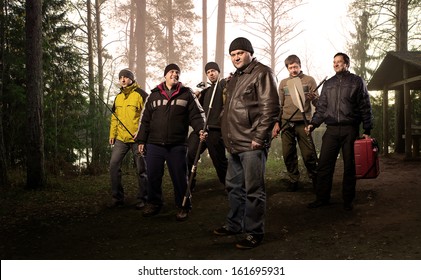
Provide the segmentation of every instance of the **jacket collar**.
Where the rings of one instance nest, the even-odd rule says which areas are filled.
[[[163,95],[169,100],[173,97],[179,94],[181,90],[182,86],[182,84],[183,83],[179,82],[175,85],[175,90],[172,92],[171,97],[169,96],[167,92],[167,88],[165,84],[165,82],[162,83],[157,86],[157,87],[162,95]]]
[[[236,75],[240,75],[244,73],[249,74],[251,73],[254,68],[257,64],[258,62],[256,58],[253,58],[251,62],[248,64],[244,70],[241,70],[237,69],[235,73]]]
[[[120,89],[122,94],[123,92],[126,96],[127,95],[131,92],[136,88],[138,87],[138,84],[135,82],[132,83],[132,84],[124,88],[122,86]]]

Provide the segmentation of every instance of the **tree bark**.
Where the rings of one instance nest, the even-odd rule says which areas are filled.
[[[128,61],[128,68],[135,72],[136,72],[136,43],[137,43],[135,31],[135,26],[137,23],[136,17],[135,16],[137,12],[136,7],[136,0],[131,0],[130,8],[130,12],[129,27],[130,25],[129,32],[129,40]]]
[[[396,51],[407,51],[408,41],[408,0],[397,0],[396,3]],[[397,89],[395,97],[396,101],[395,105],[396,107],[396,133],[395,137],[396,141],[395,148],[395,152],[400,153],[405,153],[405,141],[402,137],[405,133],[405,111],[404,92]]]
[[[8,170],[6,158],[6,153],[3,130],[3,102],[2,104],[3,98],[3,83],[5,75],[4,68],[4,64],[0,62],[0,186],[4,186],[8,185],[9,181],[8,176]],[[5,21],[1,19],[0,25],[1,23],[0,30],[0,59],[3,63],[5,60],[5,55],[4,57],[5,51],[4,47],[5,45],[5,24],[4,26]],[[0,6],[0,10],[2,14],[2,17],[5,17],[6,12],[3,12],[7,9],[6,5],[8,5],[1,0]]]
[[[203,51],[202,60],[202,69],[204,69],[208,59],[207,57],[208,51],[207,45],[208,43],[207,22],[207,0],[202,0],[202,28],[203,32],[202,39],[202,47],[203,45],[202,53]],[[202,70],[202,81],[206,83],[207,79],[206,73]]]
[[[137,53],[136,57],[137,67],[136,65],[137,73],[137,81],[140,86],[144,89],[146,88],[146,0],[137,0],[137,5],[136,9],[137,13],[136,18],[136,23]]]
[[[217,26],[216,45],[215,62],[218,64],[222,74],[224,73],[224,59],[225,37],[225,30],[226,4],[226,0],[219,0],[218,3],[218,11]]]
[[[174,32],[173,34],[174,26],[173,11],[172,4],[172,0],[168,0],[168,19],[167,23],[168,39],[168,46],[167,44],[168,52],[168,63],[177,63],[173,60],[175,59],[174,47],[173,49],[174,43]]]
[[[26,40],[27,52],[26,56],[27,76],[27,146],[27,178],[26,187],[32,189],[39,189],[45,185],[44,153],[43,116],[43,91],[42,68],[42,0],[26,0]]]
[[[88,55],[88,75],[89,97],[89,113],[90,119],[92,123],[95,118],[95,92],[94,71],[93,52],[94,54],[93,47],[93,36],[92,11],[92,7],[91,0],[87,0],[87,33]],[[88,152],[86,155],[87,161],[87,165],[91,167],[93,160],[93,155],[95,150],[96,144],[96,136],[95,138],[96,133],[93,124],[89,132],[91,144],[91,155],[88,150]]]

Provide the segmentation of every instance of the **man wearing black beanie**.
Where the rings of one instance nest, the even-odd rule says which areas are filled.
[[[147,152],[146,160],[147,166],[147,172],[149,180],[147,204],[143,212],[143,216],[148,217],[153,216],[158,214],[163,206],[162,181],[165,163],[167,163],[168,170],[173,183],[175,204],[178,209],[176,216],[176,221],[182,221],[186,220],[191,209],[191,203],[189,198],[183,205],[184,196],[188,185],[187,177],[188,179],[187,161],[186,157],[187,153],[187,138],[190,125],[198,135],[203,134],[202,130],[204,126],[205,118],[203,110],[190,88],[186,87],[179,81],[180,73],[180,68],[175,64],[171,63],[165,67],[164,73],[165,81],[152,90],[144,109],[140,124],[139,132],[136,139],[140,143],[139,148],[139,152],[143,153]]]
[[[249,52],[253,57],[254,51],[254,50],[250,41],[247,39],[243,37],[239,37],[237,38],[231,42],[229,49],[229,51],[230,55],[232,51],[237,50],[243,50]]]
[[[110,174],[113,200],[109,207],[117,207],[124,206],[125,194],[122,182],[122,172],[121,168],[123,160],[127,153],[132,151],[137,171],[138,189],[136,209],[142,209],[145,205],[147,194],[147,187],[148,183],[146,171],[146,162],[144,156],[138,152],[138,144],[134,141],[134,136],[137,132],[139,120],[147,98],[147,93],[136,83],[134,74],[131,70],[126,68],[120,71],[118,76],[120,85],[120,92],[116,97],[113,106],[111,118],[109,140],[109,144],[113,146],[111,154],[110,165]]]
[[[202,143],[200,152],[198,151],[200,139],[198,134],[194,132],[190,133],[188,141],[188,169],[190,173],[194,164],[197,151],[201,154],[207,149],[211,158],[220,182],[225,186],[225,180],[228,163],[225,152],[225,146],[222,138],[221,129],[220,115],[223,108],[223,91],[226,82],[225,79],[220,79],[220,70],[218,64],[214,62],[208,62],[205,66],[205,72],[212,85],[201,91],[199,95],[199,101],[205,111],[207,122],[208,136],[205,142]],[[190,188],[194,191],[196,184],[195,179],[193,178]]]
[[[266,197],[264,176],[272,128],[280,113],[280,107],[275,78],[273,71],[253,58],[254,51],[252,45],[248,39],[240,37],[232,41],[229,48],[232,63],[237,70],[227,83],[226,90],[226,97],[221,125],[223,138],[228,152],[228,166],[226,178],[226,188],[228,193],[230,209],[227,216],[225,225],[214,230],[214,234],[222,236],[244,233],[246,237],[237,243],[236,247],[240,249],[250,249],[259,245],[263,241],[265,219]]]

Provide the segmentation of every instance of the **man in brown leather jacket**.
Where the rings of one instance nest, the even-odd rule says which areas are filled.
[[[245,238],[237,243],[236,247],[240,249],[250,249],[256,247],[262,242],[264,234],[266,199],[265,184],[264,179],[267,156],[271,138],[271,132],[280,112],[280,107],[275,78],[273,71],[253,58],[254,50],[249,40],[240,36],[230,44],[229,51],[232,63],[237,70],[226,84],[226,97],[221,125],[223,138],[228,152],[228,168],[226,178],[226,188],[228,192],[230,209],[227,216],[226,225],[214,230],[215,234],[220,236],[245,233]]]

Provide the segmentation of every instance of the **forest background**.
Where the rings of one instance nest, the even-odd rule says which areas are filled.
[[[223,67],[225,75],[232,70],[227,54],[228,43],[239,34],[252,38],[258,59],[275,69],[279,80],[285,75],[283,61],[305,37],[309,47],[298,54],[302,59],[304,71],[319,80],[331,74],[331,52],[327,53],[327,60],[315,61],[326,50],[317,39],[332,38],[333,50],[349,52],[351,59],[351,69],[368,81],[388,51],[421,51],[420,1],[350,0],[343,26],[337,22],[337,1],[306,1],[284,0],[222,1],[159,0],[137,1],[3,0],[1,4],[0,25],[1,54],[0,75],[0,250],[2,259],[212,259],[269,259],[356,260],[420,259],[420,199],[419,162],[402,161],[404,141],[397,133],[390,134],[388,146],[396,153],[390,158],[381,158],[382,174],[375,180],[359,181],[356,208],[351,214],[335,210],[339,203],[318,212],[311,212],[303,206],[314,198],[307,183],[300,192],[292,194],[282,191],[285,172],[281,157],[280,141],[273,142],[268,162],[268,234],[264,244],[256,250],[244,254],[232,249],[232,240],[216,240],[209,232],[223,221],[227,205],[223,191],[219,186],[209,159],[205,155],[200,162],[198,191],[194,195],[194,210],[189,221],[181,226],[175,222],[169,206],[157,219],[142,219],[141,214],[130,207],[115,212],[106,210],[104,204],[111,198],[107,171],[111,148],[107,143],[110,114],[101,100],[111,107],[118,88],[116,76],[121,67],[131,67],[136,73],[138,82],[147,90],[162,80],[162,68],[170,62],[178,62],[183,69],[182,80],[194,88],[199,79],[204,81],[203,66],[209,60],[217,61]],[[336,45],[338,37],[329,37],[327,28],[313,33],[310,39],[304,20],[301,9],[310,4],[318,6],[311,11],[332,20],[332,29],[339,30],[345,43]],[[389,102],[390,132],[404,126],[398,116],[403,109],[394,104],[403,104],[398,94],[391,94]],[[370,92],[376,124],[372,133],[381,143],[382,103],[381,95]],[[132,166],[132,158],[128,157],[123,168],[129,199],[134,199],[136,181]],[[410,109],[414,120],[420,120],[420,91],[413,90],[411,96],[413,105]],[[166,176],[164,186],[166,196],[172,196],[170,180]],[[315,141],[319,147],[321,133],[316,130]],[[335,200],[341,196],[337,187],[333,192]],[[335,176],[335,186],[340,184],[340,172]],[[207,19],[216,15],[216,19],[211,26]],[[376,271],[373,264],[363,272]],[[390,276],[394,275],[391,270],[383,269]],[[301,272],[307,267],[299,263]]]
[[[162,69],[170,62],[177,62],[185,73],[202,73],[202,81],[206,79],[202,70],[205,63],[213,60],[220,64],[223,74],[232,70],[231,64],[225,65],[227,58],[227,47],[233,36],[232,24],[251,37],[259,59],[274,69],[280,80],[284,74],[283,59],[294,50],[294,40],[307,36],[300,9],[310,4],[300,0],[206,1],[177,0],[157,1],[100,1],[53,0],[1,1],[1,26],[0,145],[0,182],[2,186],[16,184],[11,178],[11,172],[18,169],[26,170],[26,179],[23,185],[31,190],[47,186],[47,177],[69,172],[95,174],[106,172],[111,148],[107,144],[110,113],[101,101],[112,107],[113,98],[118,91],[116,74],[124,66],[135,70],[138,83],[147,90],[162,80]],[[421,35],[420,0],[398,0],[392,1],[356,0],[349,2],[347,17],[342,30],[347,42],[344,48],[337,51],[347,51],[351,58],[353,71],[368,81],[388,51],[404,50],[419,50]],[[308,44],[308,52],[301,55],[305,73],[316,75],[320,81],[328,70],[313,74],[313,54],[320,50],[317,43],[312,40]],[[378,130],[382,124],[381,97],[372,92],[373,111],[376,118],[376,127],[373,133],[381,143],[381,134]],[[396,95],[392,95],[389,108],[392,128],[399,127],[402,120],[396,117],[402,109],[394,107]],[[324,17],[336,19],[333,3],[339,1],[317,1]],[[413,120],[419,120],[420,104],[420,91],[411,91],[412,107]],[[403,152],[404,140],[394,134],[389,139],[392,151]],[[216,22],[209,26],[207,19],[217,12]],[[217,30],[215,40],[208,35],[208,30]],[[342,27],[340,23],[333,23],[332,29]],[[327,67],[332,61],[325,61]],[[203,62],[198,65],[199,57]]]

